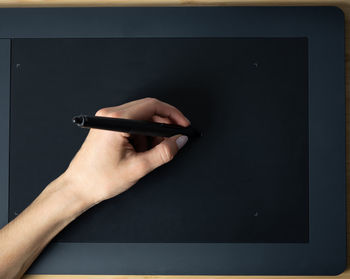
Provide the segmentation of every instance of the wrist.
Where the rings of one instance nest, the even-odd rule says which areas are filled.
[[[77,191],[77,187],[74,181],[67,175],[64,173],[49,184],[45,189],[41,195],[45,198],[48,199],[57,204],[60,204],[63,219],[64,217],[69,222],[73,220],[85,211],[94,205],[94,203],[86,198]]]

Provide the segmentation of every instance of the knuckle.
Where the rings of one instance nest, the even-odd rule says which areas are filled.
[[[151,103],[154,104],[152,103],[157,103],[158,101],[158,99],[152,97],[149,97],[145,98],[147,102]]]
[[[160,152],[161,159],[163,163],[166,163],[172,160],[174,156],[171,151],[170,147],[167,145],[161,145]]]

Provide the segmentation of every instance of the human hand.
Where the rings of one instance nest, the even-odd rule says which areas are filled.
[[[58,178],[50,183],[32,203],[18,216],[0,231],[0,278],[20,278],[51,239],[56,235],[66,226],[86,210],[99,202],[117,195],[128,189],[142,177],[154,169],[170,161],[181,147],[187,142],[187,137],[178,135],[170,138],[152,138],[151,144],[147,147],[147,138],[142,136],[132,137],[128,134],[102,130],[91,129],[85,141],[65,172]],[[140,120],[150,120],[158,122],[178,124],[187,127],[190,123],[179,110],[168,104],[152,98],[145,98],[119,106],[101,109],[95,114],[99,116],[125,118]]]
[[[91,129],[84,143],[70,164],[63,176],[68,181],[73,193],[91,205],[98,203],[104,200],[115,196],[123,192],[129,188],[141,178],[156,168],[170,161],[181,147],[187,142],[188,137],[179,135],[168,138],[153,138],[148,150],[147,145],[148,138],[142,136],[137,136],[131,137],[128,133],[123,133],[103,130]],[[176,124],[183,126],[187,126],[191,123],[179,110],[168,104],[153,98],[146,98],[127,103],[119,106],[104,108],[97,112],[96,116],[123,118],[138,120],[149,120],[157,122]]]

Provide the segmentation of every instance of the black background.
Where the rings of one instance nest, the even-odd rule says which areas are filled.
[[[307,100],[308,90],[307,39],[235,39],[229,38],[205,39],[16,39],[12,41],[10,165],[10,195],[9,206],[10,220],[23,210],[47,184],[65,170],[86,135],[86,131],[74,127],[71,123],[72,116],[79,113],[93,114],[101,107],[116,105],[141,97],[152,96],[177,106],[205,135],[200,139],[189,143],[172,162],[148,175],[128,191],[89,210],[60,233],[55,240],[78,242],[308,242],[308,153]]]

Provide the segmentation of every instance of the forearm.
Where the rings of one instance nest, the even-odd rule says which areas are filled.
[[[72,190],[73,185],[63,176],[61,176],[46,187],[44,191],[35,199],[31,205],[27,208],[14,220],[0,230],[0,278],[20,278],[26,270],[31,264],[51,239],[67,225],[92,205],[84,201],[79,197]]]

